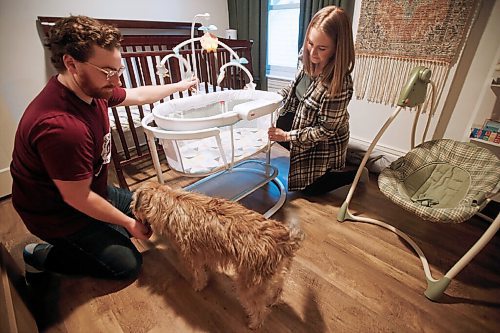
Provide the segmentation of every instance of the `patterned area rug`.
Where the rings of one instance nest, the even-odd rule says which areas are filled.
[[[400,91],[412,68],[416,66],[425,66],[433,70],[431,79],[437,85],[437,102],[440,96],[450,68],[456,60],[460,53],[467,37],[478,7],[479,0],[362,0],[360,19],[356,40],[355,92],[358,99],[366,99],[373,102],[395,105]],[[424,105],[423,110],[428,110],[431,105]]]

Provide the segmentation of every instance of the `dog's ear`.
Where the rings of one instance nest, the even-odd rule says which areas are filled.
[[[143,204],[147,204],[151,200],[151,196],[160,188],[165,185],[163,185],[155,181],[148,181],[144,183],[138,188],[134,191],[133,195],[133,199],[131,207],[132,211],[138,211]]]
[[[144,184],[145,189],[146,188],[152,190],[156,190],[165,186],[167,185],[163,185],[158,182],[154,181],[149,181]]]
[[[142,204],[143,194],[144,192],[142,187],[138,189],[133,193],[133,198],[131,204],[131,209],[133,212],[137,212]]]

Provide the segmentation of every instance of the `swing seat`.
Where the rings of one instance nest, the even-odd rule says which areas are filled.
[[[382,171],[378,181],[380,190],[391,200],[405,209],[431,222],[460,223],[468,220],[482,209],[488,202],[487,198],[498,192],[498,186],[500,182],[500,160],[489,150],[470,143],[465,143],[447,139],[443,139],[425,142],[411,150],[409,153],[393,162],[390,166]]]
[[[433,301],[439,300],[452,280],[484,247],[500,228],[500,213],[493,218],[480,214],[480,210],[485,207],[498,192],[500,188],[500,160],[487,149],[470,144],[447,139],[427,141],[415,147],[415,135],[421,108],[426,99],[427,85],[431,85],[432,97],[431,110],[435,110],[435,85],[430,79],[432,71],[422,66],[417,66],[411,71],[408,81],[402,88],[396,109],[377,134],[364,156],[348,194],[337,215],[337,220],[341,222],[347,220],[374,224],[392,231],[403,239],[414,249],[421,261],[427,282],[427,288],[424,293],[427,298]],[[428,261],[420,247],[406,234],[388,223],[375,219],[356,215],[350,212],[348,208],[353,196],[364,166],[378,141],[403,108],[416,107],[417,111],[412,129],[411,144],[412,149],[405,155],[392,162],[390,166],[381,172],[378,183],[381,191],[394,203],[422,218],[433,222],[456,223],[464,222],[476,214],[491,221],[491,223],[474,245],[439,279],[433,278]],[[429,113],[428,120],[422,138],[425,139],[433,111]]]

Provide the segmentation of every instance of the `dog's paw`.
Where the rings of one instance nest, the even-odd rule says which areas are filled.
[[[282,288],[278,288],[273,296],[270,300],[270,301],[267,305],[267,307],[272,307],[277,305],[281,303],[282,303],[281,298],[282,292]]]
[[[249,317],[248,327],[249,329],[254,330],[258,329],[262,326],[262,322],[258,320],[253,320],[250,318]]]
[[[284,303],[282,299],[280,298],[274,300],[265,306],[268,308],[276,307],[283,304]]]
[[[193,288],[196,292],[203,291],[201,290],[205,289],[208,284],[208,279],[204,279],[206,280],[197,280],[193,281]]]
[[[194,291],[199,292],[206,288],[207,284],[203,284],[205,285],[193,285],[193,287]]]
[[[209,278],[209,274],[204,270],[203,269],[201,270],[195,270],[193,271],[192,284],[193,289],[198,292],[202,290],[207,286]]]
[[[255,330],[261,327],[263,323],[264,319],[264,313],[255,313],[253,314],[248,316],[248,328],[252,330]]]

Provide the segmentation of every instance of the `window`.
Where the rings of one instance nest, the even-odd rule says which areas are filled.
[[[267,61],[266,71],[267,77],[288,78],[293,78],[297,69],[299,20],[300,4],[300,0],[269,0],[268,15]]]

